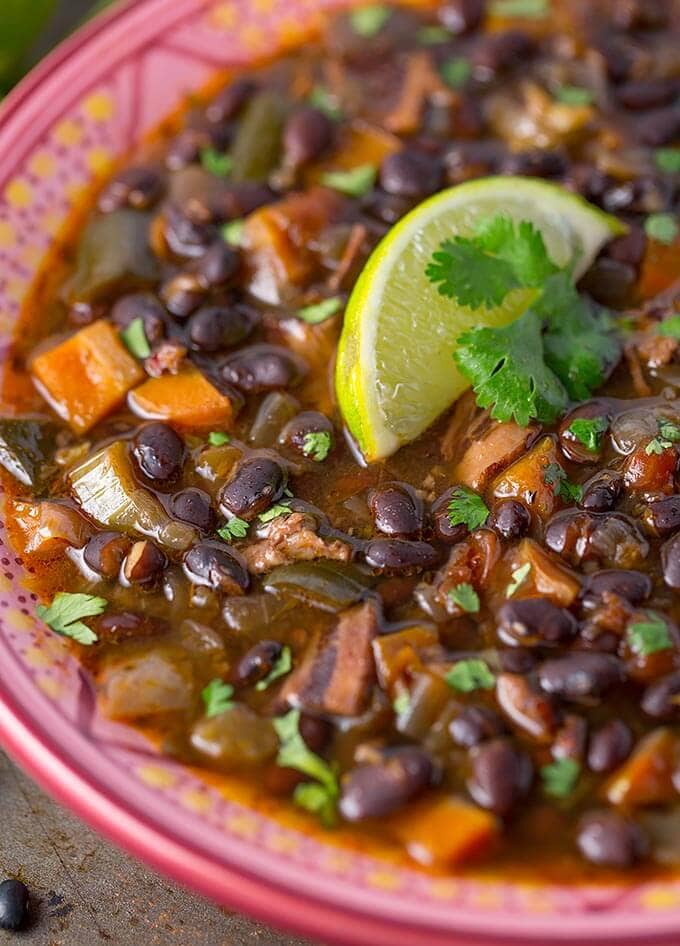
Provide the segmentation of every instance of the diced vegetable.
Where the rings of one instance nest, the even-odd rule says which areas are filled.
[[[231,179],[236,182],[245,181],[266,182],[271,172],[278,166],[281,153],[282,132],[286,111],[286,105],[283,99],[275,93],[264,91],[253,97],[247,106],[239,125],[238,130],[232,149],[232,158]]]
[[[310,169],[310,179],[318,182],[325,174],[337,171],[346,171],[364,167],[379,167],[386,157],[402,149],[402,144],[399,138],[380,128],[361,120],[356,120],[342,131],[338,145],[331,158],[320,166]]]
[[[199,370],[192,366],[188,366],[175,375],[171,374],[149,379],[130,393],[128,400],[130,408],[139,416],[149,419],[156,419],[169,421],[181,426],[230,427],[234,412],[231,400],[216,389]]]
[[[236,703],[227,710],[212,717],[200,719],[194,726],[190,737],[192,746],[198,753],[215,766],[226,771],[262,763],[273,757],[278,750],[278,740],[271,720],[260,717],[249,707]]]
[[[27,418],[0,418],[0,465],[25,486],[29,486],[35,492],[40,492],[54,471],[53,460],[55,445],[56,426],[48,420]]]
[[[537,426],[521,427],[511,420],[505,423],[495,422],[480,436],[475,438],[463,455],[453,471],[453,479],[477,491],[483,490],[491,477],[517,459],[523,452],[538,430]]]
[[[521,541],[517,548],[508,559],[508,577],[523,568],[529,567],[521,585],[513,596],[522,598],[545,596],[555,604],[564,607],[570,607],[580,592],[580,583],[576,575],[557,561],[534,540],[528,538]]]
[[[361,572],[353,565],[340,562],[312,561],[285,565],[275,569],[265,578],[265,590],[289,595],[312,604],[316,607],[335,612],[341,611],[365,597],[369,592],[372,582],[371,577]]]
[[[33,556],[39,560],[45,561],[59,558],[67,548],[82,548],[94,532],[92,527],[77,510],[61,502],[23,502],[14,500],[11,505],[14,521],[21,535],[25,554]]]
[[[106,717],[117,720],[131,720],[148,718],[189,709],[194,699],[195,686],[191,662],[181,649],[165,647],[120,658],[115,658],[105,664],[98,678],[99,704],[102,714]]]
[[[117,530],[137,532],[154,539],[168,549],[185,550],[197,539],[196,531],[187,524],[170,519],[160,503],[150,492],[139,485],[135,479],[126,444],[121,441],[116,441],[70,472],[68,479],[72,494],[84,512],[101,525]]]
[[[397,730],[410,739],[421,741],[427,738],[437,720],[446,706],[451,702],[452,694],[451,690],[444,680],[436,674],[431,672],[418,672],[413,675],[413,679],[408,692],[408,701],[404,703],[403,711],[398,714]]]
[[[141,366],[128,352],[110,323],[100,320],[82,329],[64,342],[36,357],[31,364],[31,370],[40,390],[57,413],[78,433],[85,433],[122,404],[129,390],[141,381],[144,376]]]
[[[554,465],[561,468],[556,444],[551,437],[544,437],[526,454],[515,462],[495,479],[492,485],[494,495],[499,498],[516,498],[522,500],[531,510],[536,512],[544,521],[548,519],[559,502],[556,491],[546,475],[546,469]]]
[[[673,774],[676,770],[680,756],[680,747],[677,734],[670,728],[662,727],[652,731],[642,738],[627,761],[614,773],[605,788],[606,799],[612,804],[625,806],[626,808],[658,804],[671,801],[677,797],[673,782]]]
[[[80,240],[74,277],[67,289],[70,302],[93,302],[116,290],[140,288],[154,283],[160,276],[159,266],[151,252],[149,241],[150,216],[132,210],[119,210],[94,219],[86,228]]]
[[[378,637],[373,640],[373,651],[380,684],[388,692],[392,692],[394,685],[406,670],[412,671],[422,667],[419,655],[420,650],[436,646],[439,642],[437,631],[432,627],[416,626]]]

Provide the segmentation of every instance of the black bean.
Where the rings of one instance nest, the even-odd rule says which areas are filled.
[[[586,445],[570,430],[572,423],[577,420],[596,418],[602,420],[605,428],[601,437],[606,436],[609,423],[610,403],[604,399],[596,398],[580,404],[566,413],[559,426],[559,434],[560,446],[566,457],[574,463],[594,464],[598,459],[600,454],[599,450],[589,450]]]
[[[28,911],[29,895],[28,889],[24,884],[17,880],[8,879],[0,883],[0,928],[15,931],[20,929],[24,922]]]
[[[515,747],[509,739],[500,738],[485,742],[473,748],[470,753],[472,773],[467,783],[468,790],[476,803],[482,807],[503,816],[508,815],[529,792],[533,777],[533,768],[529,755]]]
[[[429,756],[422,750],[416,747],[400,747],[386,752],[381,762],[359,766],[350,771],[343,780],[339,808],[346,821],[355,822],[368,818],[383,817],[397,810],[422,793],[430,784],[433,778],[433,765]]]
[[[100,532],[90,539],[83,551],[83,555],[86,565],[98,574],[107,579],[114,579],[118,577],[122,563],[130,547],[131,542],[129,538],[116,532]]]
[[[266,457],[253,457],[240,463],[231,481],[224,486],[219,495],[220,509],[228,516],[236,516],[247,520],[251,520],[282,498],[287,484],[287,473],[279,462]]]
[[[613,82],[618,83],[630,77],[636,57],[636,51],[629,41],[624,37],[616,35],[611,30],[607,34],[598,38],[596,48],[602,57],[609,77]]]
[[[669,104],[674,100],[678,92],[678,87],[674,80],[661,78],[641,79],[628,81],[619,87],[617,94],[619,102],[626,108],[632,110],[645,110]]]
[[[588,764],[591,770],[598,773],[610,773],[625,761],[633,746],[633,735],[629,727],[622,720],[614,719],[606,723],[592,734],[589,745],[588,754]]]
[[[160,294],[169,312],[178,319],[185,319],[195,311],[205,300],[207,294],[205,288],[196,275],[189,273],[181,273],[168,281],[161,287]]]
[[[438,8],[437,15],[440,22],[453,34],[462,35],[476,30],[481,24],[485,14],[485,0],[448,0]]]
[[[645,512],[645,520],[652,528],[657,535],[664,538],[680,529],[680,495],[674,495],[651,502]]]
[[[475,72],[481,78],[489,78],[514,66],[521,64],[525,64],[535,50],[535,43],[528,34],[518,30],[510,30],[484,36],[472,54],[472,60]]]
[[[163,234],[168,247],[175,255],[184,259],[195,259],[203,256],[211,245],[216,241],[217,229],[209,219],[195,219],[184,209],[173,203],[165,205],[164,212],[164,227]]]
[[[228,595],[241,595],[249,588],[250,580],[245,562],[237,552],[219,544],[205,541],[198,544],[185,554],[183,564],[184,572],[192,583],[218,590]]]
[[[380,185],[388,193],[404,197],[421,198],[429,195],[440,189],[443,184],[443,167],[438,157],[410,148],[393,154],[384,159],[380,171]]]
[[[649,575],[637,571],[621,569],[608,569],[595,572],[587,576],[583,588],[583,599],[586,606],[597,606],[602,595],[606,592],[618,595],[633,605],[639,605],[651,595],[653,584]]]
[[[506,731],[505,723],[498,713],[491,709],[483,706],[467,706],[449,723],[449,732],[454,742],[458,745],[466,748],[470,748],[479,744],[484,741],[503,735]]]
[[[173,495],[170,501],[170,514],[180,520],[195,526],[200,531],[206,533],[213,531],[216,523],[216,517],[208,494],[198,488],[187,488]]]
[[[225,287],[230,283],[239,271],[240,263],[240,254],[236,249],[225,242],[221,240],[212,244],[201,258],[196,266],[196,274],[203,283],[210,288]]]
[[[124,296],[117,300],[111,310],[111,320],[119,329],[126,329],[136,318],[141,318],[143,322],[145,335],[149,343],[153,345],[162,340],[166,335],[168,319],[166,311],[157,298],[151,294],[140,293]]]
[[[539,669],[539,680],[542,688],[547,692],[571,700],[600,696],[613,687],[625,680],[625,669],[620,660],[610,655],[583,651],[545,661]]]
[[[367,564],[372,568],[382,573],[407,575],[434,568],[438,564],[440,557],[436,549],[426,542],[397,539],[375,539],[368,542],[365,547],[364,553]]]
[[[680,693],[680,671],[675,671],[650,684],[644,691],[641,702],[641,707],[646,714],[656,719],[669,719],[677,715],[680,707],[676,699]]]
[[[584,509],[593,512],[608,512],[614,508],[621,494],[624,482],[622,474],[612,470],[603,470],[593,476],[584,484],[582,494],[578,504]]]
[[[667,107],[648,113],[637,120],[635,128],[637,138],[643,144],[652,147],[659,147],[671,143],[680,133],[680,108],[674,107]]]
[[[224,222],[242,218],[275,199],[274,193],[268,186],[252,181],[245,181],[224,186],[219,193],[211,202],[211,208],[218,219]]]
[[[334,444],[334,426],[327,416],[317,411],[304,411],[292,418],[284,427],[279,437],[279,444],[291,447],[306,456],[313,456],[310,446],[310,435],[323,433],[330,437],[330,450]]]
[[[453,525],[450,520],[449,507],[455,487],[451,487],[436,499],[431,508],[432,523],[436,537],[441,541],[451,545],[456,544],[464,539],[468,534],[468,528],[463,524]]]
[[[562,177],[566,172],[568,165],[567,159],[560,152],[539,149],[529,151],[519,152],[507,156],[503,161],[500,168],[501,174],[533,176],[543,178],[553,178]]]
[[[305,367],[301,360],[286,348],[267,344],[257,344],[241,350],[228,357],[222,365],[221,374],[226,382],[247,393],[255,393],[288,387],[296,383],[305,374]]]
[[[160,636],[168,631],[169,627],[163,620],[144,615],[128,612],[107,613],[96,619],[95,628],[100,641],[110,643],[119,643],[129,640],[139,640],[145,638]]]
[[[640,532],[632,519],[620,513],[602,514],[565,510],[552,518],[546,528],[544,540],[548,548],[564,557],[574,565],[579,565],[584,561],[597,561],[609,567],[615,566],[626,568],[637,565],[647,557],[649,544]]]
[[[282,644],[272,640],[264,640],[250,648],[241,658],[236,665],[232,674],[232,679],[235,684],[241,686],[252,686],[269,675],[272,671],[283,650]]]
[[[159,422],[154,422],[143,427],[137,434],[132,443],[132,452],[140,471],[149,479],[159,483],[169,483],[177,479],[181,473],[185,457],[185,446],[181,437],[169,425]]]
[[[104,213],[109,213],[127,207],[142,210],[152,207],[162,196],[164,186],[162,177],[157,170],[147,167],[131,167],[120,172],[107,186],[100,195],[98,201],[98,209]]]
[[[456,183],[475,177],[489,174],[498,170],[505,156],[505,150],[501,143],[494,140],[488,141],[473,141],[457,142],[448,148],[444,156],[444,161],[449,182]]]
[[[667,540],[661,547],[661,556],[662,572],[665,584],[670,588],[676,591],[680,589],[680,533]]]
[[[633,266],[604,256],[596,260],[580,281],[580,288],[586,292],[602,305],[614,307],[620,307],[627,301],[637,279],[637,271]]]
[[[536,660],[534,655],[529,649],[517,646],[511,648],[498,650],[498,658],[503,672],[519,674],[528,674],[534,669]]]
[[[298,168],[319,157],[330,145],[334,136],[334,125],[331,119],[318,109],[308,106],[295,110],[286,121],[283,136],[284,161],[287,166],[293,168]]]
[[[220,124],[235,117],[257,88],[256,83],[252,79],[243,78],[233,82],[218,94],[207,107],[206,116],[209,122],[216,124]]]
[[[493,508],[489,522],[489,526],[499,533],[501,537],[509,540],[519,538],[527,533],[531,525],[531,514],[524,504],[518,501],[509,499],[498,502]]]
[[[148,540],[141,540],[133,544],[123,564],[123,570],[125,578],[130,584],[150,584],[158,577],[165,568],[167,564],[166,556],[155,544]]]
[[[187,333],[191,346],[195,350],[210,353],[238,345],[253,331],[254,323],[252,312],[248,307],[235,305],[210,305],[200,309],[191,316],[187,324]]]
[[[629,232],[625,235],[618,238],[609,243],[606,248],[606,255],[613,259],[638,269],[644,258],[647,244],[647,239],[645,231],[641,226],[634,224],[629,224]]]
[[[413,538],[419,535],[423,526],[423,505],[413,488],[406,484],[396,483],[389,483],[369,492],[368,501],[369,508],[373,516],[376,529],[385,535],[397,537]]]
[[[616,24],[626,30],[660,29],[668,25],[672,8],[668,0],[620,0],[612,6],[613,17]]]
[[[170,142],[165,155],[165,161],[168,168],[173,171],[179,170],[198,161],[202,151],[209,143],[208,135],[196,129],[186,129]]]
[[[506,601],[498,613],[497,634],[504,643],[511,645],[540,646],[554,646],[568,642],[576,636],[578,629],[577,621],[569,611],[558,607],[546,599],[540,597]]]
[[[592,202],[601,206],[605,193],[613,185],[613,179],[600,170],[589,165],[581,164],[575,164],[570,167],[565,183]]]
[[[367,198],[364,206],[367,213],[374,218],[384,223],[392,225],[413,209],[417,202],[416,198],[393,194],[389,194],[380,189],[376,188]]]
[[[589,813],[582,818],[579,827],[577,840],[578,846],[585,859],[596,865],[619,868],[628,868],[646,856],[648,849],[647,841],[639,826],[615,812],[609,811]]]
[[[302,712],[300,717],[298,726],[301,737],[307,746],[314,752],[318,753],[324,750],[332,738],[333,734],[333,726],[330,721],[318,718]]]

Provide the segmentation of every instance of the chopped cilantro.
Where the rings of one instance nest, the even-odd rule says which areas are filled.
[[[317,462],[322,462],[327,458],[332,446],[332,441],[331,434],[327,431],[320,431],[316,432],[310,432],[305,435],[303,442],[303,453],[305,457],[310,457]]]
[[[235,539],[242,539],[247,535],[249,528],[249,523],[238,517],[233,517],[227,521],[224,525],[217,530],[217,534],[225,541],[230,543]]]
[[[393,709],[396,715],[401,716],[408,712],[410,705],[410,695],[406,690],[397,696],[393,702]]]
[[[462,57],[455,57],[445,61],[440,67],[440,74],[447,85],[455,89],[462,88],[468,81],[472,73],[472,69],[468,60]]]
[[[626,637],[632,651],[640,656],[647,656],[671,648],[673,644],[666,622],[658,615],[650,611],[647,615],[647,621],[638,621],[632,624],[627,628]]]
[[[668,440],[672,443],[676,443],[680,442],[680,427],[672,421],[664,418],[660,418],[657,420],[660,436],[665,439]]]
[[[370,38],[379,33],[391,14],[391,10],[387,5],[381,4],[372,4],[352,11],[349,15],[349,19],[354,32],[363,37]]]
[[[285,715],[274,720],[274,726],[280,741],[280,746],[277,761],[278,766],[295,769],[311,778],[314,782],[297,787],[293,797],[296,804],[318,815],[324,824],[330,825],[334,824],[339,787],[336,774],[326,762],[308,748],[299,732],[300,710],[294,709]]]
[[[448,505],[448,518],[452,526],[463,524],[471,531],[482,527],[488,518],[489,510],[481,497],[465,487],[459,486],[454,489]]]
[[[435,45],[447,42],[451,40],[452,36],[451,32],[442,26],[434,25],[426,25],[419,29],[417,33],[417,41],[424,45]]]
[[[512,597],[526,580],[531,572],[531,562],[526,562],[525,564],[515,569],[511,574],[511,580],[506,589],[506,597],[508,598]]]
[[[338,312],[343,307],[343,301],[341,297],[332,297],[315,304],[309,305],[302,308],[297,311],[297,317],[310,324],[318,324],[323,322]]]
[[[555,99],[562,104],[574,106],[585,106],[591,104],[593,100],[593,94],[589,89],[571,85],[563,85],[558,88],[555,93]]]
[[[220,177],[227,177],[231,172],[233,164],[233,160],[230,156],[219,151],[211,147],[202,150],[200,157],[203,168],[213,175]]]
[[[556,463],[550,463],[545,468],[543,474],[544,482],[548,485],[552,485],[554,494],[558,496],[565,502],[578,502],[582,494],[582,486],[572,483],[568,480],[566,472],[560,464]]]
[[[659,436],[655,436],[645,447],[645,453],[648,455],[661,455],[666,450],[672,448],[672,442]]]
[[[234,687],[224,682],[223,680],[217,678],[210,681],[202,691],[201,695],[204,706],[206,718],[211,718],[221,714],[231,709],[234,704],[232,700],[234,693]]]
[[[577,418],[571,422],[567,429],[577,440],[585,446],[588,451],[595,453],[600,449],[602,436],[608,427],[608,422],[606,418],[602,416],[591,418]]]
[[[660,148],[655,151],[654,155],[655,163],[658,169],[665,173],[676,173],[680,172],[680,148]]]
[[[571,794],[575,787],[581,772],[581,766],[576,760],[569,758],[560,758],[541,768],[541,776],[545,793],[554,798],[566,798]]]
[[[245,225],[243,219],[235,219],[228,222],[221,227],[221,231],[222,239],[231,246],[239,247],[242,245]]]
[[[70,638],[83,645],[91,645],[98,640],[96,633],[83,623],[81,619],[101,615],[109,603],[103,598],[80,593],[71,593],[61,592],[56,594],[49,606],[39,605],[36,609],[37,615],[54,631],[59,634]]]
[[[219,447],[229,443],[231,439],[229,435],[220,431],[212,431],[208,437],[208,441],[211,446]]]
[[[454,603],[464,611],[468,613],[477,613],[480,609],[480,600],[478,595],[474,588],[468,583],[461,583],[449,592],[448,596]]]
[[[377,175],[377,170],[374,164],[364,164],[350,170],[342,171],[328,171],[321,175],[320,184],[352,197],[360,197],[368,193],[374,186]]]
[[[334,97],[324,86],[315,86],[312,90],[308,98],[308,103],[332,120],[338,122],[342,120],[343,114]]]
[[[680,340],[680,315],[673,315],[663,320],[657,327],[657,333],[660,335]]]
[[[128,350],[136,357],[140,359],[148,358],[151,354],[151,349],[145,333],[144,321],[140,316],[131,321],[127,327],[121,331],[120,336]]]
[[[280,516],[286,516],[292,513],[291,511],[289,502],[284,501],[273,505],[258,516],[259,521],[262,523],[268,523]]]
[[[547,17],[550,11],[550,4],[549,0],[493,0],[488,11],[492,16],[504,18],[518,18],[541,19]]]
[[[677,220],[674,214],[670,213],[656,213],[648,216],[645,221],[644,228],[647,236],[656,241],[665,245],[669,245],[673,244],[678,235],[680,228]]]
[[[481,689],[491,690],[495,685],[495,678],[487,663],[483,659],[469,658],[457,662],[446,674],[445,679],[447,684],[458,691],[466,693]]]
[[[290,647],[284,646],[279,657],[268,675],[262,680],[257,683],[255,689],[260,692],[266,690],[273,682],[289,673],[292,668],[292,656]]]

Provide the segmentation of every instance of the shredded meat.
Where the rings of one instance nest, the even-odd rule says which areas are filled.
[[[327,541],[316,534],[316,524],[313,518],[302,513],[293,513],[288,516],[278,518],[272,521],[267,537],[242,550],[250,572],[254,574],[262,574],[282,565],[290,564],[297,561],[307,561],[321,558],[347,562],[351,556],[350,546],[338,540]]]
[[[657,368],[670,363],[678,350],[679,344],[678,340],[670,337],[653,335],[641,340],[637,346],[639,354],[647,366],[651,368]]]
[[[161,343],[154,353],[145,360],[144,366],[148,375],[155,378],[160,377],[165,374],[177,375],[187,355],[187,348],[175,341],[166,341]]]

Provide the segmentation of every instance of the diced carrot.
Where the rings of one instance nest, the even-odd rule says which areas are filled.
[[[82,548],[93,534],[93,529],[84,517],[76,510],[64,504],[46,501],[37,503],[16,501],[12,503],[14,521],[22,536],[24,553],[33,556],[39,560],[46,561],[60,557],[66,548]]]
[[[487,850],[497,838],[499,833],[499,823],[495,816],[458,797],[441,795],[423,800],[388,818],[384,823],[392,836],[403,844],[411,857],[420,864],[429,867],[451,868],[466,862]]]
[[[514,498],[521,499],[531,511],[535,512],[544,520],[550,517],[559,502],[552,484],[546,483],[545,474],[547,466],[560,464],[555,441],[550,437],[543,437],[530,451],[515,462],[495,479],[492,485],[494,494],[498,498]]]
[[[503,563],[506,567],[501,591],[504,592],[513,572],[528,564],[530,568],[526,577],[513,596],[519,598],[545,596],[558,606],[569,607],[580,593],[580,583],[576,575],[555,559],[532,539],[527,538],[521,541],[519,545]]]
[[[233,410],[231,400],[216,389],[199,370],[187,364],[177,375],[163,375],[158,378],[151,378],[129,393],[128,403],[132,411],[144,418],[166,420],[182,426],[193,427],[215,426],[228,427],[233,419]]]
[[[476,491],[484,490],[490,478],[518,459],[538,430],[537,426],[521,427],[513,421],[502,423],[494,422],[487,430],[468,447],[453,472],[454,480],[468,486]]]
[[[402,144],[399,138],[378,127],[357,119],[342,131],[340,139],[331,158],[321,164],[309,169],[309,180],[317,181],[328,171],[346,171],[369,165],[379,167],[385,158],[401,149]]]
[[[40,390],[54,409],[78,433],[85,433],[99,421],[122,404],[128,391],[142,380],[144,374],[140,365],[127,351],[113,327],[107,322],[100,320],[82,329],[66,341],[36,357],[32,362],[31,371]]]
[[[677,798],[677,793],[673,785],[672,775],[676,768],[680,757],[680,746],[677,734],[671,728],[659,727],[642,738],[627,761],[615,772],[607,783],[604,790],[607,800],[612,804],[628,807],[644,806],[665,803]]]
[[[421,664],[418,654],[419,649],[433,647],[437,645],[439,641],[437,631],[430,627],[415,626],[390,634],[379,636],[373,640],[373,650],[375,662],[381,686],[389,692],[406,668],[417,669]]]

